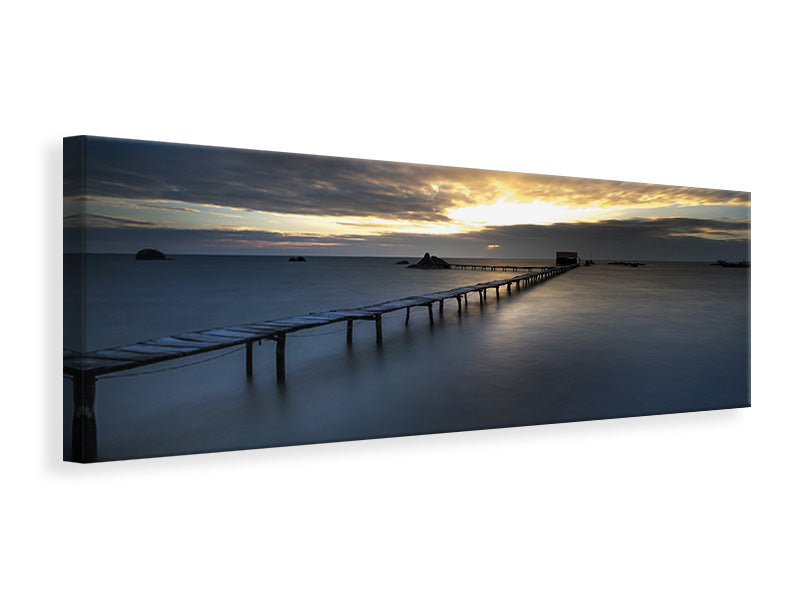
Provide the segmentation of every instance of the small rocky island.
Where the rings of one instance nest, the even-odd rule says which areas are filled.
[[[304,257],[300,256],[296,257],[291,257],[289,258],[289,262],[306,262],[306,260]]]
[[[396,264],[401,265],[405,265],[409,264],[409,261],[407,260],[400,260],[395,263]]]
[[[149,248],[145,248],[138,251],[135,257],[136,260],[167,260],[166,255],[162,252],[156,249]]]
[[[426,252],[423,258],[416,263],[407,267],[407,268],[430,269],[451,269],[450,264],[444,260],[436,256],[432,256]]]

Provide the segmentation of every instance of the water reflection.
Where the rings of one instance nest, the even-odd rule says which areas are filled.
[[[290,335],[287,342],[286,383],[275,382],[275,343],[267,342],[253,348],[253,377],[245,378],[244,351],[205,364],[169,372],[99,381],[97,407],[101,459],[125,458],[518,425],[747,405],[749,401],[748,274],[739,270],[706,268],[702,265],[650,263],[641,269],[583,268],[520,291],[501,290],[499,303],[491,288],[485,302],[463,303],[460,316],[455,301],[449,301],[430,327],[426,306],[412,311],[406,327],[404,310],[383,317],[383,345],[375,344],[374,322],[356,321],[352,346],[347,346],[344,322],[317,336]],[[352,262],[346,262],[330,277],[361,291],[365,272],[385,291],[376,301],[409,294],[392,292],[397,274],[369,263],[349,272]],[[170,287],[178,296],[169,304],[177,322],[233,323],[229,309],[200,304],[201,315],[181,315],[195,306],[179,287]],[[261,318],[301,313],[283,306],[284,297],[265,295],[260,300]],[[438,281],[425,275],[416,294],[475,282],[475,273],[460,272],[468,281]],[[156,325],[130,322],[124,342],[142,338],[141,331]],[[315,290],[294,299],[297,305],[321,310]],[[352,292],[342,292],[328,302],[334,306],[352,306]],[[114,324],[110,333],[94,332],[94,339],[116,339],[123,325]],[[249,267],[228,267],[227,271],[240,271],[251,278]],[[112,319],[116,311],[104,307],[98,313]],[[65,401],[71,415],[71,390],[66,388]],[[236,297],[241,291],[232,286],[228,294]],[[91,297],[90,305],[102,302],[102,297]],[[157,336],[177,331],[158,329]]]

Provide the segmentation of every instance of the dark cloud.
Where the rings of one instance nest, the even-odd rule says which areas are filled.
[[[86,196],[135,200],[167,199],[199,204],[232,207],[277,213],[342,217],[370,216],[388,219],[441,222],[448,221],[446,209],[459,205],[490,201],[511,189],[518,199],[540,199],[551,202],[579,205],[594,203],[603,206],[648,204],[653,202],[676,203],[749,204],[749,193],[738,192],[480,170],[186,145],[87,137],[85,141]],[[65,167],[65,197],[80,196],[80,172],[73,163]]]
[[[66,228],[80,227],[84,226],[89,227],[106,227],[110,228],[133,227],[157,227],[158,223],[152,221],[88,213],[89,214],[78,213],[65,216],[63,220],[64,226]]]
[[[391,247],[406,250],[397,254],[418,254],[427,250],[444,256],[461,257],[547,258],[553,256],[556,251],[577,251],[582,256],[604,259],[669,260],[701,261],[726,258],[731,260],[749,258],[749,222],[733,222],[705,219],[675,219],[622,220],[593,223],[556,224],[547,226],[521,225],[489,227],[475,232],[449,236],[432,236],[397,234],[381,236],[381,242]],[[727,239],[708,238],[708,230],[728,232]]]
[[[719,220],[673,218],[564,224],[546,226],[520,225],[487,228],[471,233],[438,236],[395,233],[378,236],[329,236],[291,235],[267,231],[199,230],[132,227],[88,226],[85,231],[86,250],[90,252],[133,252],[142,247],[155,246],[169,253],[289,254],[302,252],[308,254],[418,256],[427,251],[447,257],[549,258],[558,250],[577,251],[583,256],[601,259],[672,260],[715,260],[719,258],[734,260],[749,258],[749,222],[731,222]],[[64,232],[66,251],[80,251],[83,240],[78,227],[67,227]],[[728,233],[727,239],[710,239],[708,231]]]

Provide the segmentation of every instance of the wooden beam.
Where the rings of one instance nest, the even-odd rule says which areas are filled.
[[[279,333],[276,337],[276,377],[277,381],[285,381],[285,351],[286,333]]]
[[[246,374],[247,378],[252,378],[253,372],[253,342],[249,340],[246,344]]]

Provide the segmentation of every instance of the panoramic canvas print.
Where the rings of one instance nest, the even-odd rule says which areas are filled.
[[[63,459],[92,462],[742,407],[750,406],[750,194],[745,192],[81,136],[64,138],[64,334]]]

